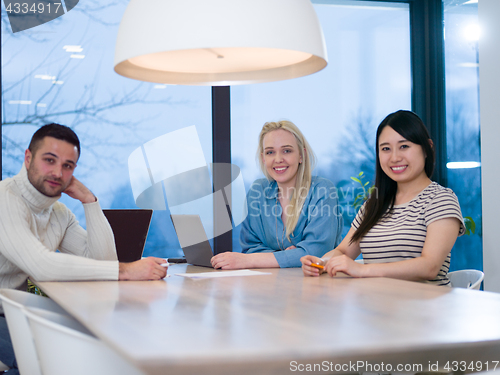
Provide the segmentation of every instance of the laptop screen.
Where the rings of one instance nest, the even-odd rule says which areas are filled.
[[[185,255],[187,263],[199,266],[212,267],[211,262],[211,258],[213,257],[212,250],[199,215],[178,215],[172,214],[171,219],[182,249]]]

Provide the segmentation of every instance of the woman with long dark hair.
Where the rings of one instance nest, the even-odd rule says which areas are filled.
[[[332,277],[338,272],[343,272],[354,277],[387,277],[417,281],[424,281],[438,285],[449,285],[448,273],[450,261],[450,252],[458,236],[464,234],[465,228],[458,200],[451,189],[445,188],[430,180],[434,168],[435,156],[434,147],[428,132],[420,118],[412,112],[400,110],[387,116],[378,127],[376,139],[376,169],[375,188],[356,216],[348,233],[339,246],[321,258],[307,256],[300,258],[305,276],[317,276],[325,271]],[[353,261],[361,252],[363,256],[363,264]],[[318,263],[323,269],[313,266]]]

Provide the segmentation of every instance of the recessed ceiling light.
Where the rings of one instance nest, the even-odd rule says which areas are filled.
[[[7,103],[12,104],[28,105],[32,104],[32,101],[31,100],[11,100]]]
[[[477,23],[473,23],[466,26],[463,31],[463,34],[466,39],[470,41],[478,41],[480,37],[481,32],[480,27]]]
[[[37,79],[48,80],[54,80],[57,78],[54,76],[52,76],[45,74],[41,75],[35,75],[36,80]]]
[[[478,63],[474,63],[468,62],[470,63],[459,63],[458,65],[459,67],[472,68],[478,68],[479,66],[479,64]]]
[[[83,48],[81,46],[77,45],[67,45],[62,48],[67,52],[76,52],[78,53],[83,51]]]
[[[481,163],[479,162],[467,161],[469,162],[448,162],[446,165],[448,169],[464,169],[477,168],[481,166]]]

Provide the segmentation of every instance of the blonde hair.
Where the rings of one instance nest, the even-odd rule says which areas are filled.
[[[262,156],[264,152],[264,137],[270,132],[281,129],[288,131],[295,137],[302,162],[299,164],[296,177],[295,188],[292,198],[290,199],[291,215],[289,215],[286,224],[286,236],[289,241],[297,224],[306,198],[310,188],[312,177],[312,170],[314,169],[316,158],[312,149],[302,133],[295,124],[289,121],[279,121],[277,122],[266,122],[263,127],[259,136],[259,144],[257,152],[257,157],[262,171],[268,180],[274,180],[267,172]]]

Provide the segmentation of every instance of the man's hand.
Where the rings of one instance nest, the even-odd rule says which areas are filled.
[[[83,203],[91,203],[96,202],[96,198],[92,192],[76,178],[73,176],[69,185],[63,192],[72,198],[80,201]]]
[[[163,264],[167,264],[167,260],[160,258],[152,257],[148,257],[134,262],[128,263],[119,263],[119,280],[158,280],[162,279],[166,276],[167,272],[167,267],[161,265]]]

